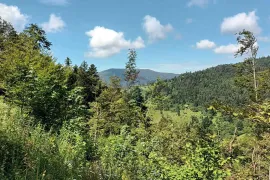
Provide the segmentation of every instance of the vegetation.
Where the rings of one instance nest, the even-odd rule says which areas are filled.
[[[166,106],[176,110],[178,105],[192,104],[194,106],[198,107],[202,106],[207,107],[216,103],[229,105],[233,107],[243,107],[254,100],[254,87],[253,80],[252,63],[251,58],[240,63],[221,65],[192,73],[190,72],[185,73],[164,83],[162,90],[164,94],[168,99]],[[266,87],[268,82],[268,73],[270,66],[270,56],[266,57],[262,57],[255,60],[257,73],[257,83],[262,86],[258,86],[258,99],[260,99],[260,95],[264,100],[269,94]]]
[[[139,72],[137,79],[136,85],[147,85],[147,84],[155,82],[157,79],[158,78],[165,80],[171,79],[177,76],[178,76],[178,74],[168,73],[157,72],[149,69],[137,69]],[[102,80],[108,84],[110,81],[110,77],[112,76],[116,76],[120,78],[121,80],[120,84],[124,87],[128,84],[125,81],[125,69],[108,69],[100,72],[99,71],[99,75]]]
[[[153,179],[162,180],[181,179],[269,179],[270,163],[270,104],[268,100],[269,94],[269,57],[256,60],[256,81],[260,86],[256,85],[255,89],[249,62],[235,65],[224,65],[193,73],[186,73],[176,78],[166,81],[159,79],[155,82],[147,86],[139,86],[135,84],[138,73],[136,69],[136,50],[131,50],[126,69],[126,80],[128,84],[128,88],[121,86],[121,78],[111,76],[109,84],[105,84],[101,81],[94,64],[89,66],[84,60],[80,66],[72,65],[71,59],[67,58],[64,65],[58,64],[50,54],[49,50],[52,43],[47,40],[45,32],[36,25],[32,24],[21,33],[17,33],[10,24],[1,19],[0,24],[0,154],[0,179],[106,179],[110,180]],[[257,94],[254,100],[254,90]]]
[[[239,35],[237,38],[238,44],[240,44],[240,48],[239,49],[235,54],[235,56],[241,55],[241,56],[245,53],[250,53],[251,55],[252,56],[248,58],[251,59],[252,65],[253,82],[254,86],[255,101],[258,101],[258,84],[256,76],[256,68],[255,61],[259,47],[257,46],[256,45],[257,41],[255,37],[251,32],[244,30],[243,31],[238,33]]]
[[[129,61],[126,63],[125,78],[126,83],[127,81],[127,86],[129,87],[133,85],[135,85],[136,82],[138,77],[139,72],[136,68],[136,62],[137,54],[135,50],[131,49],[128,56]]]

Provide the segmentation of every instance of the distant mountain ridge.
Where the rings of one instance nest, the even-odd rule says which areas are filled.
[[[180,104],[185,104],[190,103],[196,106],[208,106],[213,104],[213,102],[221,102],[225,104],[229,105],[233,107],[240,107],[244,104],[249,103],[250,99],[247,88],[242,88],[235,84],[235,80],[238,75],[236,66],[243,64],[243,61],[235,64],[226,64],[220,65],[202,70],[194,72],[190,72],[184,73],[166,82],[167,86],[164,90],[171,99],[170,103],[176,106]],[[258,58],[255,62],[256,64],[256,69],[257,73],[269,70],[270,66],[270,56]],[[270,93],[268,94],[264,94],[265,98],[270,97]]]
[[[138,84],[143,85],[156,81],[159,78],[163,80],[171,79],[175,77],[179,76],[179,74],[169,73],[158,72],[148,69],[138,69],[140,72],[138,78]],[[99,72],[101,79],[107,83],[108,83],[111,76],[116,76],[120,78],[121,80],[121,84],[124,85],[125,85],[124,77],[125,69],[118,69],[113,68]]]

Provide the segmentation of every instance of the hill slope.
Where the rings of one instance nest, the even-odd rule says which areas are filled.
[[[221,65],[192,73],[185,73],[178,76],[167,82],[166,92],[167,96],[170,96],[171,101],[171,105],[176,105],[190,103],[194,104],[195,106],[208,105],[216,101],[221,102],[235,106],[240,106],[250,100],[246,89],[242,89],[235,85],[235,79],[237,72],[235,65],[231,64],[227,64],[225,65]],[[257,71],[263,71],[270,68],[270,56],[267,57],[259,58],[256,63],[257,65]]]
[[[158,72],[148,69],[139,69],[140,73],[139,72],[138,82],[139,80],[138,84],[146,84],[152,82],[153,82],[159,78],[163,80],[171,79],[177,76],[178,76],[178,74],[168,73],[164,73]],[[106,82],[109,82],[110,77],[113,76],[117,76],[121,78],[121,84],[124,85],[125,85],[124,79],[124,75],[125,69],[109,69],[99,73],[100,77]]]

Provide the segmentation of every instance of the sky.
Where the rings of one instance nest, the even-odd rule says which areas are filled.
[[[127,61],[128,49],[137,49],[137,68],[150,69],[162,72],[181,73],[189,71],[195,71],[222,64],[241,62],[242,58],[234,58],[233,54],[239,47],[236,42],[235,33],[244,29],[252,31],[258,39],[259,51],[258,56],[268,56],[270,52],[270,14],[269,10],[270,0],[146,0],[64,0],[0,0],[0,16],[14,26],[19,33],[30,23],[36,23],[46,31],[47,37],[52,43],[52,53],[58,62],[63,63],[66,57],[70,58],[74,64],[80,65],[83,60],[90,64],[95,64],[100,71],[112,68],[124,68]]]

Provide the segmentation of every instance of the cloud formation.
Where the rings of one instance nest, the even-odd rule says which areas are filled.
[[[66,5],[67,3],[68,5],[68,0],[40,0],[41,3],[49,5],[62,6]]]
[[[189,0],[189,2],[187,4],[188,7],[196,6],[201,7],[205,7],[209,2],[209,0]]]
[[[149,41],[152,42],[159,40],[165,39],[168,33],[172,31],[173,31],[173,26],[171,24],[163,25],[161,24],[159,20],[156,19],[156,18],[149,15],[147,15],[144,17],[143,28],[148,36]]]
[[[217,46],[216,45],[214,42],[213,42],[206,39],[204,40],[202,40],[196,43],[196,48],[199,49],[211,49]]]
[[[231,44],[227,45],[223,45],[218,47],[214,49],[214,52],[218,54],[233,54],[237,52],[237,51],[240,47],[240,45],[234,44]]]
[[[136,40],[132,41],[130,40],[126,40],[123,32],[118,32],[114,30],[99,26],[96,26],[95,28],[85,33],[90,38],[89,41],[89,45],[91,49],[90,52],[86,52],[86,57],[104,58],[112,56],[120,52],[124,49],[134,48],[137,49],[144,48],[145,46],[143,39],[139,36]]]
[[[23,30],[28,22],[29,18],[26,14],[21,13],[20,9],[16,6],[9,6],[5,4],[1,3],[0,4],[0,14],[1,18],[12,24],[15,29],[15,30],[19,31],[19,32]]]
[[[46,32],[50,33],[54,33],[62,31],[65,26],[65,23],[60,16],[56,16],[55,14],[51,14],[48,22],[42,23],[41,26]]]
[[[256,16],[256,12],[254,11],[252,11],[248,13],[240,13],[233,16],[224,18],[224,19],[221,25],[221,32],[224,33],[229,33],[233,34],[238,32],[244,29],[252,32],[255,34],[259,34],[261,31],[261,29],[259,25],[258,24],[259,17]]]

